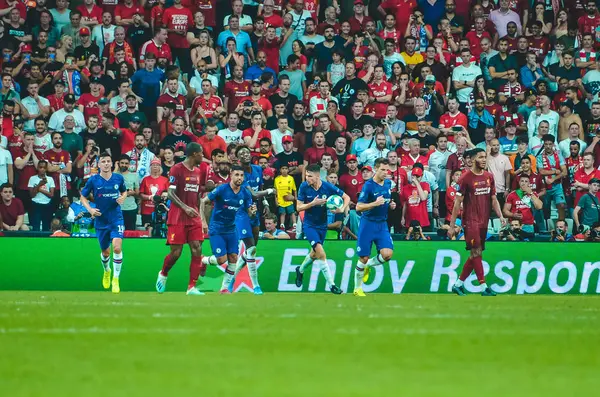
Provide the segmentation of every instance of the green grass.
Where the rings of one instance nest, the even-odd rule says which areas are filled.
[[[461,298],[450,295],[371,295],[362,299],[348,295],[272,293],[259,297],[247,295],[187,297],[183,294],[123,293],[117,297],[109,293],[37,292],[0,292],[0,389],[3,396],[250,396],[254,397],[311,396],[587,396],[596,395],[599,386],[600,302],[596,297],[570,296],[499,296],[493,299],[476,296]]]

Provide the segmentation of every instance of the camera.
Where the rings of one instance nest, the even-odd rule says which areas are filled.
[[[243,106],[246,107],[251,107],[253,106],[253,102],[250,100],[246,100],[243,102]]]

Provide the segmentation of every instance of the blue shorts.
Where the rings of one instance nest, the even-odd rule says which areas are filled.
[[[393,242],[388,227],[387,222],[383,221],[380,222],[370,221],[362,217],[360,221],[357,237],[357,254],[362,257],[370,256],[372,245],[374,242],[377,250],[385,249],[393,249]]]
[[[227,233],[223,234],[210,234],[209,238],[212,252],[216,257],[220,257],[229,254],[238,254],[238,240],[235,233]]]
[[[289,215],[294,214],[295,210],[294,206],[293,204],[286,207],[278,207],[278,214],[281,215]]]
[[[316,228],[304,225],[303,232],[310,244],[313,249],[319,244],[323,245],[326,237],[327,229]]]
[[[556,184],[549,188],[548,188],[545,197],[544,195],[545,201],[549,206],[553,200],[555,205],[564,204],[566,203],[566,201],[562,184]]]
[[[96,235],[100,245],[101,250],[105,250],[110,247],[113,239],[118,238],[122,239],[125,228],[123,221],[110,225],[104,229],[96,229]]]
[[[236,228],[237,239],[240,240],[247,238],[253,237],[252,229],[253,227],[250,216],[240,215],[242,216],[236,216],[235,220]]]

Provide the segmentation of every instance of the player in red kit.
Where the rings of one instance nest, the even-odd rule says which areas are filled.
[[[460,296],[466,296],[464,282],[474,269],[479,282],[483,287],[482,296],[496,296],[496,292],[486,285],[482,260],[482,253],[484,249],[491,209],[493,209],[504,227],[507,221],[503,216],[496,194],[494,178],[492,173],[486,171],[487,162],[485,149],[477,148],[470,151],[472,162],[471,169],[462,176],[458,183],[459,187],[454,204],[448,234],[451,239],[455,233],[455,222],[462,208],[462,223],[466,244],[466,249],[470,250],[470,254],[457,281],[452,288],[453,292]]]
[[[186,148],[186,159],[172,167],[169,174],[169,183],[168,196],[172,203],[167,220],[168,229],[167,234],[167,243],[170,247],[170,252],[164,259],[162,270],[159,272],[156,287],[157,292],[161,293],[165,291],[168,273],[182,254],[183,244],[189,244],[191,252],[190,277],[187,291],[187,295],[205,295],[195,287],[199,276],[204,276],[206,268],[202,263],[201,248],[207,226],[206,222],[203,218],[204,211],[203,204],[200,199],[200,187],[205,185],[206,174],[199,166],[202,162],[202,147],[196,143],[189,143]]]

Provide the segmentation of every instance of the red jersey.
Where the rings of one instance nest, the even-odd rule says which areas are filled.
[[[161,27],[163,26],[163,22],[164,7],[160,4],[158,4],[153,7],[150,14],[150,20],[154,20],[154,24],[155,28],[157,27]]]
[[[185,117],[186,107],[186,100],[184,96],[179,94],[173,96],[168,92],[161,95],[158,99],[156,105],[158,107],[164,107],[168,103],[174,103],[176,106],[176,110],[174,111],[174,115],[180,117]]]
[[[155,196],[155,195],[159,195],[163,192],[168,190],[169,184],[169,179],[161,175],[156,178],[150,175],[141,180],[140,189],[140,194]],[[154,212],[155,206],[153,199],[148,200],[141,200],[141,215],[150,215]]]
[[[338,35],[340,31],[340,24],[336,22],[333,25],[328,23],[329,22],[324,21],[317,26],[317,34],[322,35],[324,35],[325,29],[331,26],[334,30],[334,34]],[[265,18],[265,23],[266,21],[266,16]]]
[[[126,6],[125,4],[121,4],[117,5],[115,10],[114,17],[119,16],[123,19],[133,19],[134,14],[145,15],[143,8],[138,5],[134,2],[131,7]]]
[[[414,220],[418,221],[422,227],[428,227],[430,224],[427,209],[427,199],[423,200],[419,197],[417,188],[412,184],[407,184],[402,188],[401,199],[406,206],[405,225],[408,226]],[[428,183],[424,182],[419,182],[423,191],[430,192],[430,187]]]
[[[408,183],[408,178],[406,170],[398,166],[394,172],[390,168],[389,174],[393,183],[392,192],[401,192],[402,187]]]
[[[268,110],[272,110],[272,105],[268,99],[262,96],[257,100],[255,100],[250,96],[241,99],[242,102],[247,100],[252,102],[260,106],[265,114],[266,114]]]
[[[550,42],[548,38],[544,36],[537,38],[530,36],[528,40],[529,42],[529,51],[534,52],[539,60],[543,60],[548,53],[551,47]]]
[[[217,4],[216,0],[195,0],[195,11],[201,11],[205,18],[205,25],[211,27],[216,27],[216,10]]]
[[[463,155],[459,155],[458,153],[452,153],[448,158],[446,169],[451,171],[452,173],[456,171],[457,170],[462,170],[466,167]]]
[[[494,105],[484,105],[484,109],[488,111],[496,121],[498,121],[498,117],[502,114],[503,110],[502,106],[496,103],[492,104]]]
[[[466,130],[468,125],[468,120],[467,116],[463,113],[459,111],[454,117],[448,112],[442,115],[439,120],[439,128],[449,128],[457,126],[463,126]],[[455,140],[454,135],[448,136],[448,140],[454,142]]]
[[[513,86],[508,83],[503,85],[499,88],[498,93],[499,94],[505,95],[507,97],[513,97],[517,95],[519,95],[524,92],[524,90],[520,83],[516,82]]]
[[[578,19],[579,34],[589,33],[595,35],[595,30],[600,24],[600,16],[597,12],[596,16],[590,17],[586,14]]]
[[[402,52],[401,44],[403,36],[397,29],[388,30],[385,28],[378,33],[378,34],[381,39],[385,41],[385,40],[389,38],[393,39],[396,44],[396,50],[398,53]]]
[[[415,158],[412,157],[409,152],[406,156],[402,156],[401,164],[400,164],[402,168],[408,169],[411,170],[415,163],[420,163],[424,166],[428,166],[428,158],[424,156],[420,155],[419,155]]]
[[[228,112],[230,113],[234,112],[236,108],[243,98],[249,96],[250,86],[250,82],[245,80],[241,82],[236,82],[235,80],[227,81],[224,87],[224,96],[228,98]]]
[[[221,98],[215,95],[211,95],[207,100],[203,94],[196,97],[192,104],[190,115],[192,116],[196,114],[199,108],[202,108],[207,118],[212,118],[216,108],[223,105]],[[197,124],[196,127],[197,130],[202,130],[201,126],[200,119]]]
[[[475,174],[470,169],[462,175],[458,183],[459,185],[458,194],[464,197],[463,204],[463,227],[482,228],[487,226],[490,218],[491,210],[491,198],[496,195],[494,178],[492,173],[485,171],[480,175]]]
[[[379,5],[389,13],[395,14],[396,18],[396,29],[403,34],[406,30],[409,20],[411,14],[410,10],[417,7],[417,0],[386,0]]]
[[[102,96],[95,97],[90,93],[83,93],[80,97],[76,105],[80,105],[84,107],[83,111],[86,122],[90,116],[94,115],[99,116],[100,112],[98,101]]]
[[[192,24],[193,22],[193,17],[191,11],[186,8],[177,8],[174,6],[165,9],[163,16],[163,25],[168,29],[185,32],[183,35],[169,32],[168,39],[169,45],[174,48],[189,48],[189,43],[187,40],[185,33]]]
[[[172,52],[170,46],[166,43],[162,45],[157,45],[152,39],[143,44],[140,50],[139,58],[141,63],[143,63],[147,54],[151,53],[155,55],[157,59],[160,58],[165,58],[172,62]]]
[[[576,171],[574,176],[574,180],[584,184],[589,184],[589,181],[593,178],[600,179],[600,170],[594,169],[591,173],[587,174],[582,166]],[[587,194],[587,190],[576,190],[575,200],[573,205],[576,206],[579,200],[583,195]]]
[[[499,126],[503,126],[509,121],[513,121],[517,127],[525,124],[524,119],[522,114],[518,113],[502,112],[497,119],[496,119]]]
[[[222,184],[229,183],[230,181],[230,174],[228,174],[224,177],[213,169],[212,165],[208,170],[207,177],[207,182],[211,181],[217,186]]]
[[[525,194],[521,191],[521,195],[519,195],[517,191],[512,191],[506,198],[506,203],[511,205],[511,213],[518,213],[522,215],[521,223],[525,225],[534,225],[534,216],[532,210],[533,206],[532,200],[530,196]],[[537,194],[533,191],[533,195],[537,197]]]
[[[193,170],[188,169],[183,162],[173,165],[169,173],[169,186],[175,188],[175,193],[182,202],[189,207],[199,210],[200,186],[205,185],[206,177],[206,172],[200,168],[195,166]],[[191,218],[180,208],[173,204],[170,208],[167,223],[169,225],[201,225],[201,217]]]
[[[58,152],[52,149],[50,149],[43,154],[45,160],[51,165],[60,166],[61,163],[65,165],[71,162],[70,154],[65,150],[61,150]],[[60,183],[59,179],[60,173],[58,172],[47,172],[54,180],[56,188],[60,190]]]
[[[110,12],[114,17],[116,7],[118,4],[118,0],[99,0],[99,4],[105,12]]]
[[[94,4],[91,10],[88,10],[85,5],[78,6],[77,10],[81,12],[82,16],[81,17],[81,22],[91,22],[95,21],[98,25],[102,23],[102,16],[103,10],[99,7]]]
[[[264,39],[259,42],[258,49],[265,52],[267,58],[266,62],[266,66],[272,68],[277,74],[279,71],[279,63],[280,45],[279,41],[275,40],[270,42]],[[226,88],[228,83],[225,84]]]
[[[212,152],[216,149],[222,149],[226,154],[227,150],[227,144],[223,138],[217,135],[214,136],[212,140],[208,139],[207,135],[203,135],[203,136],[196,138],[196,142],[201,145],[203,149],[203,153],[206,158],[211,158]]]
[[[385,96],[392,95],[392,84],[386,81],[382,81],[378,84],[373,82],[368,85],[370,90],[369,95],[377,99]],[[375,114],[375,119],[381,119],[386,117],[387,109],[388,105],[387,102],[379,102],[375,101],[373,103]]]
[[[488,32],[484,30],[480,36],[475,30],[471,30],[466,34],[465,38],[469,40],[471,52],[476,59],[479,60],[482,51],[480,43],[483,38],[487,38],[491,41],[493,41],[491,36]]]
[[[353,176],[348,173],[341,175],[339,179],[339,188],[345,192],[350,198],[351,202],[357,203],[358,195],[360,192],[364,183],[361,172],[357,172],[357,174]]]
[[[135,142],[135,135],[137,134],[128,128],[122,128],[121,130],[122,134],[119,138],[119,142],[121,149],[121,154],[125,154],[130,151],[134,149],[135,145],[134,140]]]
[[[16,188],[19,190],[28,190],[28,185],[29,179],[38,173],[34,164],[32,156],[30,156],[29,160],[21,170],[20,170],[15,167],[16,175],[18,176],[17,180],[17,184]],[[15,159],[23,159],[27,156],[27,152],[21,147],[15,147],[11,152],[13,155],[13,164]],[[38,159],[44,159],[44,155],[40,152],[34,151],[35,154]]]
[[[258,149],[260,142],[261,138],[267,138],[271,141],[271,134],[269,130],[263,129],[258,133],[258,134],[255,146],[249,148],[252,150],[257,149]],[[252,128],[248,128],[243,131],[242,136],[243,141],[245,137],[250,137],[251,139],[254,134],[254,130]]]
[[[453,184],[447,188],[445,196],[445,204],[447,209],[446,214],[445,220],[449,222],[450,222],[454,206],[454,203],[456,199],[456,195],[457,191]]]
[[[323,154],[326,153],[330,154],[335,162],[337,159],[337,155],[334,149],[326,146],[322,148],[312,147],[308,148],[304,153],[304,160],[309,164],[315,164],[319,163]]]
[[[56,94],[52,94],[47,96],[47,98],[53,111],[55,112],[59,110],[64,108],[64,102],[65,94],[64,94],[59,97],[56,96]]]

